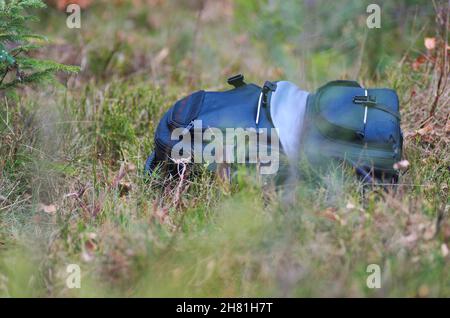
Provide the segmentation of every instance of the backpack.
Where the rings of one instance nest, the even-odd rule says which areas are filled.
[[[331,158],[350,163],[365,182],[371,182],[375,178],[397,178],[397,173],[393,167],[394,163],[400,160],[402,153],[402,133],[400,127],[399,102],[395,91],[388,89],[364,89],[355,81],[335,81],[327,84],[308,96],[305,117],[301,139],[301,152],[304,158],[314,166],[326,165]],[[231,128],[238,128],[252,129],[257,132],[258,137],[257,148],[263,144],[269,148],[269,152],[277,150],[282,162],[285,156],[276,135],[270,115],[270,103],[271,95],[276,89],[277,83],[268,81],[261,87],[255,84],[245,84],[243,75],[237,75],[228,79],[228,83],[234,86],[233,89],[221,92],[198,91],[176,102],[164,115],[155,131],[155,149],[146,161],[145,172],[150,173],[163,162],[170,172],[174,172],[176,165],[172,159],[172,152],[180,143],[180,138],[173,138],[174,129],[182,129],[181,135],[190,135],[189,145],[183,149],[185,157],[192,162],[195,135],[203,135],[207,129],[214,128],[224,132]],[[201,121],[203,127],[196,129],[194,125],[196,121]],[[246,154],[245,164],[253,163]],[[205,149],[207,142],[202,141],[200,149]],[[208,168],[212,170],[216,168],[216,164],[209,164]]]
[[[402,154],[403,136],[400,126],[399,99],[395,91],[390,89],[366,89],[354,81],[333,81],[318,89],[316,93],[308,96],[305,123],[302,136],[302,151],[304,156],[311,163],[318,166],[325,165],[333,158],[349,163],[356,171],[363,181],[372,183],[375,179],[385,182],[396,181],[399,173],[393,167],[395,163],[401,160]]]
[[[176,172],[176,163],[173,157],[173,152],[180,143],[182,137],[190,137],[190,144],[182,149],[180,156],[194,162],[191,156],[197,154],[194,150],[194,141],[197,136],[204,135],[211,127],[224,133],[228,130],[244,130],[246,134],[254,133],[257,139],[256,146],[258,151],[263,144],[268,146],[270,152],[271,145],[279,139],[272,140],[273,132],[273,125],[270,118],[270,112],[268,106],[270,98],[270,93],[276,89],[276,84],[267,81],[262,87],[255,84],[245,84],[243,75],[239,74],[228,79],[228,83],[235,88],[221,92],[200,90],[176,102],[164,115],[157,127],[154,139],[156,147],[145,163],[145,172],[150,173],[163,162],[169,173]],[[233,152],[232,158],[227,161],[234,164],[238,152],[236,136],[227,148],[228,152]],[[217,167],[217,162],[209,163],[204,160],[195,160],[196,163],[208,164],[209,169],[214,171]],[[251,160],[251,155],[248,151],[242,163],[249,164],[256,163]],[[205,150],[209,142],[201,140],[200,150]],[[176,129],[181,129],[181,133],[173,135]],[[196,122],[201,122],[201,127],[196,127]],[[279,142],[273,149],[279,149]],[[247,149],[249,143],[247,139],[246,143]]]

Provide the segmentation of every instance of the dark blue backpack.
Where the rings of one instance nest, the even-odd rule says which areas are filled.
[[[172,171],[175,166],[171,159],[171,151],[180,140],[171,138],[174,129],[183,128],[185,133],[191,134],[202,133],[209,128],[217,128],[223,131],[230,128],[259,129],[266,128],[268,142],[270,143],[272,123],[270,119],[270,112],[268,107],[271,91],[275,90],[276,85],[267,81],[263,87],[244,83],[242,74],[228,79],[228,84],[235,86],[231,90],[220,92],[209,92],[200,90],[178,101],[165,113],[156,130],[155,137],[155,150],[148,158],[144,169],[151,173],[160,163],[164,163],[165,167]],[[194,121],[202,120],[202,131],[194,131]],[[208,167],[213,170],[216,166],[212,164]]]
[[[302,154],[312,165],[319,167],[327,164],[331,158],[348,162],[355,168],[357,173],[367,182],[373,179],[396,179],[397,173],[392,166],[402,158],[402,135],[400,127],[399,102],[395,91],[388,89],[364,89],[358,83],[350,81],[333,81],[322,87],[314,94],[309,94],[302,136]],[[172,140],[171,135],[175,128],[183,128],[185,132],[194,135],[194,131],[193,120],[202,120],[203,129],[213,127],[225,131],[226,128],[265,128],[271,140],[270,129],[274,127],[270,115],[270,103],[271,95],[276,89],[276,83],[267,82],[261,87],[257,85],[244,83],[242,74],[229,78],[228,83],[235,87],[231,90],[219,92],[198,91],[178,101],[165,113],[156,130],[155,137],[155,149],[148,158],[145,167],[146,172],[150,173],[162,163],[171,171],[175,166],[170,158],[172,150],[179,140]]]
[[[396,181],[399,173],[394,168],[394,164],[401,160],[402,154],[403,135],[400,126],[399,99],[394,90],[384,88],[366,89],[353,81],[333,81],[318,89],[316,93],[309,96],[307,103],[307,110],[302,139],[302,152],[309,162],[317,166],[323,166],[328,164],[330,158],[347,161],[366,182],[371,182],[375,180],[382,180],[386,182]]]

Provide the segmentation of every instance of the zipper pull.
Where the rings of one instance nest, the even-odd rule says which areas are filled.
[[[183,136],[190,132],[190,131],[194,126],[194,121],[192,121],[183,129],[182,134]]]

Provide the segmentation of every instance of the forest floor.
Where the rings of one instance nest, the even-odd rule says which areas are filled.
[[[179,179],[155,175],[147,179],[143,174],[145,159],[153,148],[153,134],[160,117],[176,100],[197,89],[225,90],[227,76],[243,72],[248,81],[260,84],[267,80],[283,79],[285,74],[276,62],[265,57],[263,47],[249,35],[233,28],[232,9],[225,4],[211,5],[200,11],[190,6],[177,9],[155,2],[157,7],[149,19],[138,10],[106,10],[96,7],[86,12],[79,30],[65,29],[65,15],[51,9],[40,18],[46,25],[41,29],[53,42],[42,54],[46,58],[83,66],[79,76],[59,77],[66,87],[22,89],[16,97],[3,96],[0,112],[0,296],[236,296],[300,296],[419,297],[450,296],[449,141],[449,94],[448,73],[443,74],[438,47],[446,41],[436,38],[436,47],[404,54],[382,79],[366,81],[366,86],[395,88],[400,96],[405,157],[409,166],[402,171],[399,185],[387,191],[374,186],[361,192],[362,185],[350,175],[340,171],[308,182],[304,180],[291,189],[295,198],[287,205],[283,200],[283,190],[265,187],[250,173],[241,170],[230,187],[202,168],[195,176]],[[70,289],[66,283],[68,263],[81,267],[81,289]],[[367,284],[369,264],[377,264],[381,270],[381,288],[370,289]],[[312,91],[323,83],[313,81],[303,87]],[[414,58],[436,56],[436,59]]]

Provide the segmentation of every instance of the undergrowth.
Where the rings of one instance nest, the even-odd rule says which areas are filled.
[[[364,187],[341,166],[325,176],[307,175],[296,184],[282,189],[265,183],[248,170],[240,169],[230,185],[225,183],[203,167],[187,169],[180,164],[180,177],[166,177],[160,172],[144,177],[143,165],[153,146],[153,134],[160,117],[175,101],[196,88],[226,89],[225,77],[242,70],[249,81],[260,83],[267,79],[293,79],[276,59],[266,59],[267,48],[256,27],[246,32],[233,23],[243,17],[233,15],[233,1],[209,2],[203,7],[194,1],[181,5],[154,1],[151,8],[103,3],[89,8],[84,17],[82,30],[60,30],[66,16],[52,9],[45,13],[47,31],[60,41],[40,53],[64,63],[83,66],[80,75],[60,79],[67,82],[67,89],[59,87],[42,90],[21,89],[15,96],[1,93],[0,122],[0,296],[9,296],[359,296],[420,296],[450,296],[449,271],[450,223],[448,215],[449,201],[449,89],[438,78],[448,79],[448,66],[440,48],[449,42],[443,32],[429,33],[437,43],[434,49],[424,49],[421,36],[420,49],[395,56],[397,62],[378,71],[384,76],[356,77],[372,86],[395,87],[401,99],[402,125],[405,134],[404,155],[410,166],[402,172],[399,185],[392,188]],[[270,52],[279,58],[285,54],[294,61],[298,55],[313,57],[310,67],[317,68],[321,59],[333,59],[333,55],[326,57],[319,47],[306,52],[284,46],[282,53]],[[66,284],[67,264],[79,264],[82,274],[81,289],[69,289]],[[369,289],[366,284],[368,264],[378,264],[382,270],[381,289]],[[348,77],[348,73],[326,67],[318,73],[327,76],[313,81]],[[252,15],[247,17],[250,23],[257,23]],[[340,55],[340,47],[330,48]],[[441,94],[435,106],[436,91]]]

